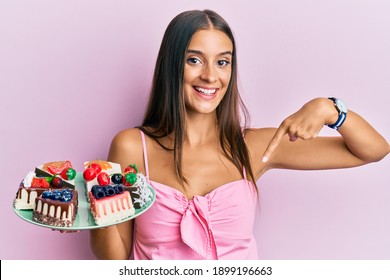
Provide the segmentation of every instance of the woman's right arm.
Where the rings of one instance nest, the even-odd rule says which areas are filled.
[[[92,230],[90,232],[90,246],[93,253],[98,259],[128,259],[131,255],[133,243],[133,238],[134,220],[130,220],[130,221],[100,229]],[[112,141],[107,161],[118,163],[121,165],[122,169],[129,164],[134,163],[138,166],[142,163],[142,145],[139,139],[139,129],[128,129],[117,134]]]
[[[128,259],[131,253],[133,233],[133,220],[126,222],[105,228],[92,230],[90,232],[90,246],[93,253],[97,259],[115,259],[117,260]]]

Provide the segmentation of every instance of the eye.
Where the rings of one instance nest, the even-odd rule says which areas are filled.
[[[200,59],[199,59],[195,57],[191,57],[187,59],[187,63],[192,64],[197,64],[201,63]]]
[[[225,67],[229,65],[230,63],[230,61],[226,60],[219,60],[217,63],[219,67]]]

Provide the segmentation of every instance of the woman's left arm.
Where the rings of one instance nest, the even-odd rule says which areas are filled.
[[[350,151],[354,155],[366,163],[378,161],[385,157],[390,151],[390,147],[386,140],[366,121],[360,116],[353,111],[349,111],[348,116],[345,122],[345,125],[341,126],[338,130],[342,136],[344,142]]]
[[[278,128],[268,133],[272,135],[263,155],[263,161],[268,168],[311,169],[324,169],[350,167],[381,160],[390,152],[390,147],[386,140],[366,121],[362,117],[349,109],[345,121],[338,130],[342,137],[316,137],[325,124],[334,124],[338,118],[338,113],[332,100],[325,98],[316,98],[305,104],[301,109],[284,120]]]

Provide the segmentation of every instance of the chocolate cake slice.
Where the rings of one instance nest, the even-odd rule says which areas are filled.
[[[48,190],[43,192],[40,196],[35,199],[35,206],[33,214],[33,220],[39,223],[46,224],[51,226],[64,227],[68,227],[72,226],[77,214],[78,206],[78,194],[76,190],[70,189],[58,189],[56,190]]]

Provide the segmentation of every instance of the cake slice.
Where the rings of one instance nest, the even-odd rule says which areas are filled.
[[[40,196],[44,191],[49,189],[50,185],[48,181],[44,178],[37,177],[34,172],[30,171],[22,181],[20,184],[14,200],[14,208],[18,210],[29,210],[33,209],[35,205],[35,201],[36,197]]]
[[[125,190],[129,191],[131,194],[133,204],[136,209],[140,209],[144,207],[146,205],[151,202],[153,195],[152,191],[150,190],[149,185],[146,178],[142,173],[138,172],[136,175],[136,182],[132,185],[128,187],[125,187]]]
[[[74,189],[75,187],[75,180],[76,172],[73,167],[71,162],[68,160],[64,160],[66,161],[59,161],[49,162],[42,165],[38,166],[35,168],[35,172],[38,177],[59,177],[62,179],[62,183],[61,187]]]
[[[83,175],[85,182],[87,197],[90,204],[90,210],[97,225],[107,225],[115,223],[132,216],[135,214],[135,209],[132,202],[131,197],[129,192],[125,192],[122,182],[122,172],[120,164],[101,160],[96,160],[92,161],[84,162],[85,169]],[[115,181],[116,178],[120,181]]]
[[[30,171],[19,185],[14,202],[14,208],[18,210],[30,210],[34,209],[35,203],[35,198],[39,197],[45,190],[52,189],[75,188],[75,181],[76,171],[74,170],[70,161],[58,161],[46,163],[35,168],[35,171]]]
[[[132,216],[135,214],[135,209],[132,203],[131,197],[129,192],[125,191],[123,186],[119,185],[111,186],[112,185],[102,186],[94,185],[88,194],[90,203],[91,212],[97,225],[107,225],[115,223]]]
[[[90,203],[90,209],[97,225],[106,225],[115,223],[128,218],[135,214],[135,209],[141,208],[152,199],[152,195],[148,187],[146,178],[140,173],[135,165],[129,165],[124,168],[123,174],[119,164],[111,162],[99,161],[94,161],[85,163],[85,169],[83,175],[86,182],[86,190],[88,199]],[[108,167],[104,171],[104,166]]]
[[[102,161],[94,161],[86,162],[83,176],[86,183],[86,191],[90,206],[91,212],[97,225],[106,225],[113,224],[134,216],[135,210],[143,207],[149,203],[152,199],[152,193],[148,186],[146,177],[138,171],[136,165],[127,165],[122,173],[121,166],[117,163]]]
[[[63,227],[68,227],[72,226],[76,217],[77,212],[78,208],[78,194],[76,190],[68,189],[58,189],[56,190],[47,190],[43,192],[39,197],[35,198],[35,205],[33,213],[33,220],[40,223],[52,226]]]

